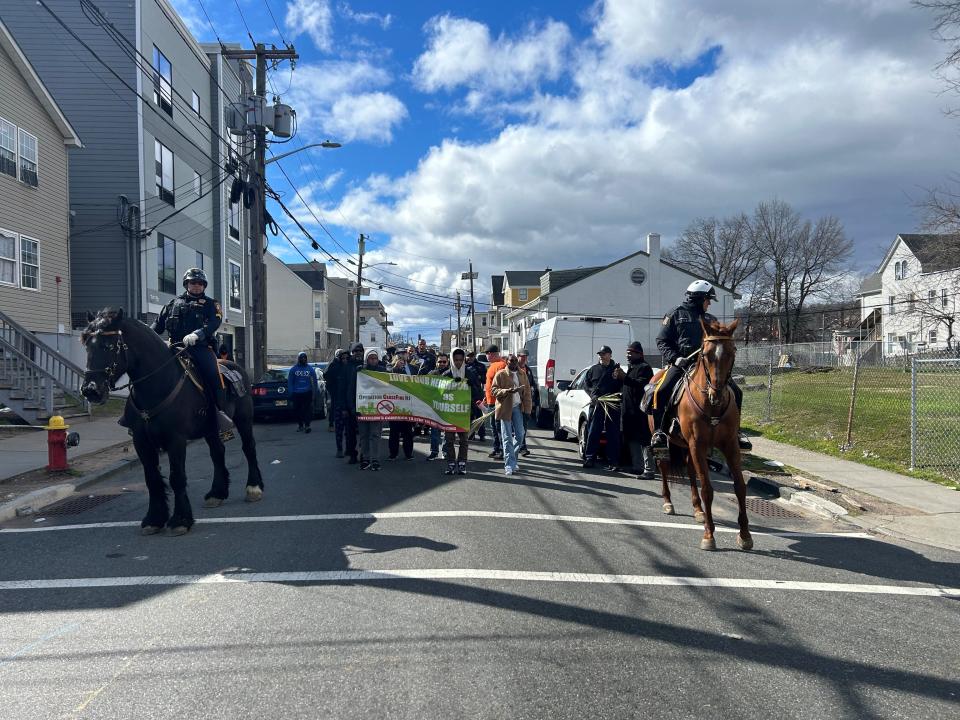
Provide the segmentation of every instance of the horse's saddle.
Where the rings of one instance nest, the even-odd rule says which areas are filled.
[[[221,401],[229,397],[240,398],[245,396],[248,390],[241,372],[237,368],[219,361],[217,363],[220,379],[219,387],[215,388]],[[182,354],[178,359],[188,379],[203,393],[203,382],[200,374],[190,357]]]
[[[652,414],[655,408],[654,403],[658,389],[665,380],[667,367],[656,372],[648,384],[645,386],[643,395],[640,406],[642,411],[648,414]],[[674,385],[670,392],[669,396],[666,400],[666,410],[670,410],[678,405],[685,389],[689,378],[689,373],[685,373]],[[657,403],[664,402],[663,398],[659,398]]]

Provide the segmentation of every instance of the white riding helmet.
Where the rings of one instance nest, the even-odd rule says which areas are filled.
[[[686,291],[688,295],[695,296],[699,296],[703,298],[708,298],[715,301],[717,298],[714,288],[708,281],[702,280],[698,280],[693,282],[688,286]]]

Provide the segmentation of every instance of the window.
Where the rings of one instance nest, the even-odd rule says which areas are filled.
[[[928,301],[932,304],[935,302],[936,298],[936,291],[934,290],[929,290],[928,293]]]
[[[20,164],[20,180],[26,184],[35,187],[38,185],[38,142],[36,137],[20,129],[19,134]]]
[[[158,48],[154,45],[153,52],[154,84],[154,101],[159,107],[172,116],[172,68],[170,62]]]
[[[928,342],[931,346],[937,343],[937,329],[931,329],[928,333]]]
[[[17,234],[8,231],[0,230],[0,284],[9,285],[16,285],[17,280],[16,273],[16,256]]]
[[[195,267],[204,270],[204,257],[201,251],[196,251],[195,263]]]
[[[200,99],[196,92],[192,92],[191,106],[196,115],[199,117],[201,113],[200,110]]]
[[[896,337],[894,333],[887,333],[887,349],[886,354],[893,354],[895,345]]]
[[[898,260],[896,263],[895,261],[895,279],[898,280],[902,279],[901,270],[901,264]]]
[[[324,337],[325,333],[315,332],[315,346],[314,344],[315,349],[322,349],[323,345]]]
[[[360,314],[359,319],[360,324],[364,324],[366,321],[366,317]]]
[[[906,260],[901,261],[900,278],[905,279],[907,275],[908,269],[908,264]]]
[[[895,314],[895,296],[888,296],[888,314]]]
[[[159,291],[172,295],[176,294],[177,287],[176,280],[176,267],[175,260],[176,252],[175,241],[161,234],[157,234],[157,253],[158,287]]]
[[[948,308],[948,297],[947,288],[943,288],[941,291],[941,308]]]
[[[487,325],[487,318],[485,315],[481,317],[482,327],[486,327]]]
[[[519,299],[522,301],[527,301],[528,299],[528,291],[526,288],[522,288],[518,290],[519,294]]]
[[[322,319],[322,302],[314,302],[314,319]]]
[[[155,139],[155,178],[157,195],[162,200],[175,206],[174,181],[173,153],[159,141]]]
[[[376,334],[372,333],[371,332],[370,339],[370,343],[376,343],[377,337],[376,339]]]
[[[242,309],[241,284],[241,266],[237,263],[231,260],[229,263],[229,305],[230,309],[238,311]]]
[[[17,177],[17,127],[13,124],[0,118],[0,173],[6,174],[15,178]]]
[[[198,197],[200,197],[202,193],[202,180],[200,174],[193,170],[193,186],[194,194]]]
[[[911,292],[907,298],[907,306],[909,311],[913,311],[915,307],[915,299],[916,301],[915,293]]]
[[[39,265],[39,242],[22,235],[20,237],[20,284],[23,289],[40,290]]]
[[[228,209],[229,234],[231,238],[239,241],[240,237],[239,227],[241,222],[240,215],[240,208],[239,203],[231,203],[229,200],[229,190],[227,199]]]

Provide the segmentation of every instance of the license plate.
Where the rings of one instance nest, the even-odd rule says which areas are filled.
[[[275,406],[280,407],[285,407],[287,406],[288,402],[287,400],[276,400],[275,402]]]

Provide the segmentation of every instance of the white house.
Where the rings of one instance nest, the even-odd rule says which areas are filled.
[[[634,338],[640,341],[648,358],[658,362],[659,356],[655,341],[663,316],[683,301],[686,287],[693,281],[701,278],[687,270],[661,258],[660,238],[659,234],[648,234],[644,249],[600,267],[544,272],[540,277],[540,291],[538,297],[506,315],[509,326],[509,348],[514,351],[525,343],[527,330],[535,324],[558,315],[618,318],[630,320]],[[735,295],[725,288],[716,287],[718,300],[712,304],[710,311],[722,321],[729,321],[733,319]]]
[[[367,318],[360,328],[359,337],[361,342],[365,348],[377,348],[382,351],[387,347],[387,333],[386,328],[377,321],[376,317],[372,316]]]
[[[312,351],[315,342],[313,289],[288,266],[270,253],[264,254],[267,277],[267,354],[269,362],[281,363],[294,362],[300,351]]]
[[[860,291],[861,309],[860,333],[863,339],[882,339],[884,356],[908,354],[920,351],[945,350],[956,345],[960,329],[957,323],[957,297],[960,292],[960,235],[899,234],[891,245],[877,271],[863,281]]]

